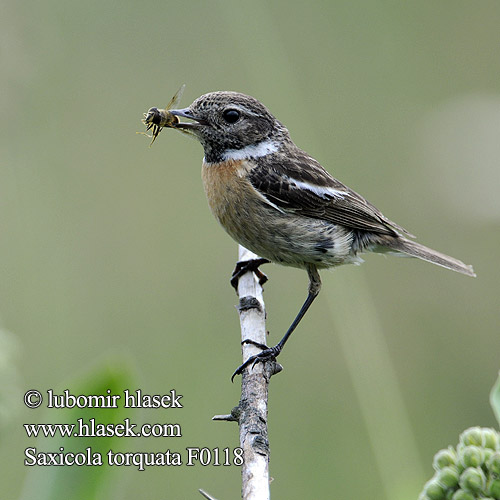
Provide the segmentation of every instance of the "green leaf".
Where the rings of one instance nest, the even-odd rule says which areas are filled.
[[[491,391],[490,396],[490,403],[493,409],[493,411],[500,426],[500,373]]]
[[[126,438],[109,437],[64,437],[58,436],[53,438],[38,437],[30,447],[36,448],[36,453],[45,452],[58,453],[62,447],[65,453],[85,453],[87,449],[91,450],[90,456],[101,455],[103,466],[95,465],[47,466],[35,465],[28,467],[26,482],[20,499],[55,500],[96,500],[109,497],[110,478],[114,471],[107,463],[107,451],[127,444]],[[91,373],[83,380],[65,384],[62,389],[54,390],[54,394],[63,394],[65,388],[73,395],[96,395],[119,394],[131,386],[130,375],[121,365],[108,365]],[[80,418],[86,423],[91,419],[104,424],[122,422],[124,418],[132,416],[129,410],[124,408],[120,399],[116,408],[83,408],[47,409],[42,417],[33,422],[73,424]]]

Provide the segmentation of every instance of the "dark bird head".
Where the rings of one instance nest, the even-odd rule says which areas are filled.
[[[289,139],[288,131],[269,111],[265,106],[256,99],[247,95],[234,92],[220,91],[203,95],[194,101],[188,108],[169,111],[174,115],[192,120],[192,122],[178,122],[175,127],[196,137],[204,147],[205,159],[209,164],[230,159],[258,156],[262,156],[264,152],[270,153],[278,150],[282,142]]]

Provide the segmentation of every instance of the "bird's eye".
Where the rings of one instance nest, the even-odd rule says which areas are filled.
[[[240,117],[240,113],[238,110],[234,109],[226,109],[223,113],[222,115],[224,120],[228,123],[235,123]]]

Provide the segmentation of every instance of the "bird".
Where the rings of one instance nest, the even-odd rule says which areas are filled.
[[[198,139],[203,148],[202,179],[209,206],[219,223],[234,240],[260,257],[245,264],[238,263],[232,277],[233,286],[241,274],[250,270],[256,272],[262,283],[267,277],[257,268],[262,264],[270,262],[302,269],[308,273],[309,282],[307,298],[282,339],[273,347],[249,341],[262,349],[258,354],[251,356],[235,370],[232,377],[242,374],[245,368],[260,362],[275,360],[321,290],[320,270],[346,264],[358,264],[363,262],[360,256],[363,252],[372,252],[411,256],[469,276],[475,277],[473,268],[459,260],[434,250],[412,240],[414,236],[401,226],[386,217],[370,202],[332,176],[320,163],[294,143],[287,128],[255,97],[232,91],[217,91],[202,95],[185,109],[169,109],[171,114],[180,118],[171,127]]]

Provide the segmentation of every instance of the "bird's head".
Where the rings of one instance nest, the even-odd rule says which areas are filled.
[[[205,160],[210,163],[220,162],[229,159],[257,156],[266,151],[271,152],[276,151],[283,140],[288,137],[288,131],[269,111],[266,107],[255,98],[241,93],[223,91],[205,94],[195,100],[189,107],[184,109],[170,110],[173,115],[193,120],[189,122],[181,121],[173,127],[195,136],[203,146],[205,153]]]

